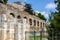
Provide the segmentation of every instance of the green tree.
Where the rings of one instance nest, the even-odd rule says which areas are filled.
[[[27,12],[32,15],[33,15],[33,11],[31,5],[29,4],[25,4],[25,8],[26,6],[25,11]]]
[[[59,40],[60,39],[60,16],[59,13],[54,15],[54,19],[51,21],[51,27],[53,27],[53,29],[55,29],[54,33],[55,35],[54,36],[56,36],[54,37],[56,40]],[[56,37],[56,38],[55,37]]]
[[[56,0],[55,3],[57,3],[57,8],[56,8],[58,12],[55,12],[53,17],[50,17],[50,26],[49,27],[51,27],[49,28],[50,30],[48,33],[49,33],[49,35],[52,35],[52,36],[49,36],[51,40],[60,40],[60,0]],[[53,29],[51,30],[51,29]],[[52,33],[50,34],[50,33]],[[51,31],[51,32],[50,31]],[[51,39],[52,38],[52,39]]]
[[[56,8],[58,12],[55,12],[52,20],[51,21],[51,26],[55,27],[58,31],[60,28],[60,1],[58,0],[56,0],[55,3],[57,3],[57,8]]]
[[[44,14],[43,16],[40,12],[37,16],[38,17],[41,19],[46,21],[46,18],[44,16]]]
[[[49,23],[50,23],[48,27],[47,26],[48,35],[49,33],[48,37],[48,40],[54,40],[54,29],[55,29],[52,25],[51,27],[51,23],[54,17],[54,12],[51,12],[51,14],[49,14]]]

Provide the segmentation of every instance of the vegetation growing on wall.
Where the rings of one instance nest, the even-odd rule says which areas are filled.
[[[25,4],[25,8],[26,6],[25,11],[27,12],[32,15],[33,15],[33,11],[31,5],[29,4]]]

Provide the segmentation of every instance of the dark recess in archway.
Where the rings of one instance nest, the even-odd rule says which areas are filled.
[[[19,15],[16,17],[19,19],[21,19],[21,16]]]
[[[12,15],[14,17],[16,16],[12,13],[9,14]]]

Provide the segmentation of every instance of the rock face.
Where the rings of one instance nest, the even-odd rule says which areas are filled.
[[[24,5],[21,4],[17,4],[17,3],[7,3],[7,5],[5,5],[0,3],[0,35],[1,37],[0,37],[0,40],[29,40],[29,32],[36,30],[35,31],[41,31],[41,30],[43,27],[46,27],[46,22],[45,21],[38,18],[35,16],[30,15],[30,14],[24,11],[25,8]],[[41,22],[43,23],[41,24]],[[36,24],[35,26],[34,24]],[[35,20],[35,23],[34,20]],[[38,20],[38,23],[37,23]],[[44,22],[44,25],[43,25]],[[38,25],[39,24],[39,25]],[[42,26],[41,26],[42,25]]]
[[[5,9],[8,8],[4,5],[0,3],[0,14],[5,13],[6,13],[7,10]]]

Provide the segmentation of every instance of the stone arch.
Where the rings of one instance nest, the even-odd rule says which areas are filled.
[[[24,19],[27,19],[27,17],[24,17]]]
[[[42,28],[42,22],[40,22],[40,28]]]
[[[8,13],[9,16],[11,12],[12,14],[11,15],[16,18],[19,17],[19,14],[22,19],[23,17],[22,13],[16,11],[16,12],[12,10],[8,10],[9,15]]]
[[[37,26],[39,26],[39,21],[37,21]]]
[[[16,18],[21,19],[23,19],[23,17],[22,13],[17,12],[15,15],[16,15]]]
[[[29,22],[31,26],[32,24],[32,19],[29,19]]]
[[[21,16],[19,15],[18,14],[17,19],[21,19]]]
[[[14,13],[10,13],[10,16],[11,14],[14,18],[15,17]]]
[[[34,26],[36,26],[36,20],[34,20]]]

